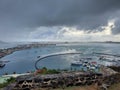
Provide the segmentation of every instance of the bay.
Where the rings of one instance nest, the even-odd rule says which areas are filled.
[[[12,54],[6,56],[0,59],[0,60],[5,61],[11,61],[7,63],[5,67],[0,69],[0,75],[2,75],[6,73],[11,74],[14,72],[19,73],[23,73],[28,72],[35,71],[35,62],[39,59],[36,57],[40,56],[49,55],[47,54],[64,53],[76,52],[85,53],[82,55],[67,55],[57,56],[46,58],[38,63],[38,67],[40,68],[45,67],[52,69],[66,69],[70,68],[70,65],[73,61],[82,57],[93,57],[93,52],[103,53],[107,53],[120,55],[120,44],[110,43],[80,43],[76,44],[63,44],[55,46],[48,46],[37,48],[33,48],[25,50],[17,51]],[[104,62],[100,61],[99,63],[103,63],[103,65],[108,64],[112,64],[109,62]],[[97,60],[94,56],[93,60]]]

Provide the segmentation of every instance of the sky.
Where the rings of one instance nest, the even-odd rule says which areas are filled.
[[[16,42],[23,41],[77,41],[81,42],[100,41],[120,41],[120,0],[0,0],[0,40],[3,41],[13,42],[18,41]]]

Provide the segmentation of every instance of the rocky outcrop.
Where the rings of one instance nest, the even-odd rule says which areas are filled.
[[[94,73],[80,72],[63,72],[65,73],[56,74],[40,75],[35,75],[37,76],[32,75],[22,76],[17,78],[16,80],[16,84],[14,88],[14,90],[22,90],[26,89],[41,88],[57,88],[59,87],[64,88],[70,86],[88,85],[90,85],[94,83],[100,83],[102,79],[102,74],[98,73]]]

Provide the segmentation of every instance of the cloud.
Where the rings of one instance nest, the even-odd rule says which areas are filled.
[[[72,31],[77,37],[77,34],[81,33],[86,32],[90,34],[94,31],[94,32],[98,32],[102,31],[101,26],[107,26],[108,22],[109,21],[117,18],[114,29],[112,29],[111,33],[115,35],[120,33],[120,15],[120,0],[0,0],[0,39],[9,40],[14,39],[15,41],[15,39],[19,40],[20,38],[23,39],[27,37],[31,38],[31,32],[33,33],[34,31],[34,38],[38,38],[38,37],[42,36],[41,39],[43,38],[43,39],[47,37],[48,35],[51,39],[57,36],[53,36],[58,34],[57,38],[61,38],[59,34],[65,30],[61,31],[61,29],[54,28],[57,27],[63,27],[61,28],[67,27],[72,28],[70,27],[74,27],[78,30],[76,31]],[[42,27],[44,27],[43,30],[43,32],[39,30],[35,30]],[[3,33],[7,33],[5,34],[9,37],[4,37]],[[67,31],[64,31],[67,32],[69,35],[71,31],[71,30]],[[48,34],[46,30],[47,29],[49,30]],[[39,35],[36,33],[40,31]],[[57,30],[52,30],[51,28],[55,29]],[[64,36],[65,33],[62,35]]]
[[[6,24],[14,26],[14,24],[17,26],[33,27],[34,26],[50,26],[69,25],[87,25],[93,27],[101,25],[103,23],[107,22],[106,20],[110,17],[103,14],[105,14],[116,11],[120,8],[120,1],[118,0],[96,0],[50,0],[52,1],[46,0],[18,0],[0,0],[0,10],[1,16],[0,14],[0,19],[2,19],[3,23]],[[100,22],[97,22],[98,21]]]
[[[115,27],[115,20],[112,20],[108,21],[108,22],[106,26],[102,26],[93,31],[91,30],[86,30],[82,29],[80,30],[76,27],[61,27],[63,26],[59,27],[42,27],[36,28],[36,30],[32,32],[31,31],[30,38],[33,40],[39,41],[42,40],[48,40],[48,41],[50,40],[55,41],[53,40],[58,41],[58,40],[61,41],[59,40],[64,41],[110,41],[108,40],[119,41],[120,39],[120,35],[114,35],[113,36],[112,31]],[[100,30],[101,29],[103,30]],[[90,31],[92,32],[89,32]]]
[[[117,19],[115,23],[115,27],[112,31],[112,34],[116,34],[114,35],[119,34],[120,34],[120,19]]]
[[[34,28],[34,30],[30,32],[29,36],[27,36],[31,39],[35,39],[34,40],[36,39],[43,40],[51,40],[52,38],[52,40],[56,38],[56,34],[59,29],[59,27],[37,27],[39,28]]]

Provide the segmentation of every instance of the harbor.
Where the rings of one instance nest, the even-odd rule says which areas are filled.
[[[56,46],[51,45],[39,47],[35,47],[26,49],[22,49],[15,51],[12,53],[8,55],[7,54],[3,57],[2,57],[0,62],[1,66],[0,71],[1,75],[0,79],[2,84],[8,82],[6,81],[12,78],[16,78],[15,79],[16,84],[14,84],[14,89],[17,90],[21,88],[22,86],[22,89],[29,88],[33,89],[34,88],[54,88],[52,84],[53,80],[55,80],[53,78],[54,76],[56,81],[56,88],[60,88],[59,87],[57,83],[59,83],[64,81],[59,81],[58,77],[59,78],[66,78],[67,82],[69,81],[69,83],[66,83],[66,84],[65,88],[70,85],[72,85],[73,86],[82,85],[88,85],[95,84],[96,80],[97,82],[100,80],[92,79],[93,80],[90,79],[85,82],[82,82],[80,81],[81,75],[77,77],[76,78],[76,73],[84,73],[85,75],[88,74],[88,76],[94,74],[101,74],[102,76],[102,79],[104,79],[103,77],[108,77],[112,75],[116,75],[118,73],[117,72],[109,68],[109,66],[119,66],[119,60],[120,62],[119,54],[113,54],[109,52],[107,53],[99,53],[97,52],[101,50],[104,52],[105,48],[103,49],[103,47],[99,48],[95,48],[94,44],[93,44],[90,46],[96,49],[96,52],[91,52],[91,49],[86,49],[86,47],[81,45],[79,47],[78,45],[76,46],[73,45],[68,47],[66,46]],[[45,71],[40,69],[44,67],[48,68],[47,69],[59,71],[61,73],[57,74],[54,74],[42,75],[42,73]],[[74,85],[73,84],[73,81],[68,77],[72,77],[80,80],[74,82]],[[36,77],[39,77],[40,80],[37,81],[39,81],[44,80],[41,82],[34,82],[32,81],[37,80]],[[83,74],[84,79],[88,78],[90,77],[85,77]],[[64,87],[63,83],[60,87]],[[20,65],[22,64],[23,66]],[[24,78],[27,77],[26,79]],[[50,77],[49,79],[47,78]],[[47,79],[48,81],[45,80]],[[52,83],[48,83],[49,82],[50,82]]]

